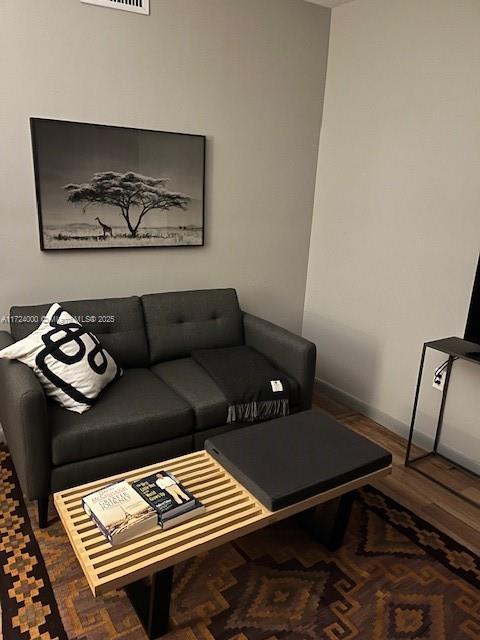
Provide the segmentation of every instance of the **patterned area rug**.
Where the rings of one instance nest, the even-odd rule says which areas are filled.
[[[351,640],[456,640],[480,638],[480,560],[470,552],[374,489],[368,488],[358,493],[344,546],[337,553],[329,553],[292,519],[243,538],[176,567],[171,616],[172,629],[165,640]],[[93,598],[59,521],[55,519],[47,530],[37,530],[33,506],[29,515],[22,498],[10,457],[4,449],[0,449],[0,493],[1,497],[0,550],[2,569],[0,577],[0,600],[2,608],[3,638],[7,640],[53,639],[100,640],[119,638],[144,640],[145,634],[124,593],[119,591],[97,599]]]

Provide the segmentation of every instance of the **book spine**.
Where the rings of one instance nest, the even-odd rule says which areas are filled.
[[[111,545],[113,541],[112,537],[99,519],[91,509],[90,509],[83,499],[82,501],[82,505],[85,512],[91,519],[96,525],[101,532]]]

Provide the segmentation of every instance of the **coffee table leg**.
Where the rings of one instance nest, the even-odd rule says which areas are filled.
[[[150,579],[138,581],[126,586],[125,590],[138,616],[144,627],[149,639],[153,640],[167,633],[169,625],[169,614],[171,594],[173,579],[173,567],[169,567],[153,575]]]
[[[331,551],[336,551],[341,547],[349,520],[354,499],[355,492],[349,492],[336,499],[309,510],[302,515],[302,522],[314,533],[315,537]]]

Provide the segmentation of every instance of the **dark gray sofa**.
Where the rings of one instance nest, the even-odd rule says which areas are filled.
[[[68,411],[46,398],[42,388],[34,373],[25,365],[16,361],[0,360],[0,419],[25,497],[38,500],[40,525],[45,527],[47,519],[48,496],[55,491],[202,448],[206,438],[243,425],[226,425],[227,403],[221,391],[205,371],[190,358],[192,349],[234,346],[245,343],[262,353],[288,377],[292,391],[291,411],[305,410],[311,408],[316,352],[314,344],[271,323],[241,311],[235,289],[221,289],[152,294],[139,297],[63,302],[62,306],[92,331],[124,370],[123,376],[109,385],[100,395],[92,409],[81,415]],[[24,337],[36,328],[50,305],[12,307],[11,333],[0,332],[0,349]]]

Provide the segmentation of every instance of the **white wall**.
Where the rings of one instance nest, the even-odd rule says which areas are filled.
[[[119,296],[154,291],[226,286],[237,287],[244,307],[295,330],[301,327],[328,40],[330,10],[298,0],[153,0],[150,18],[86,5],[77,0],[15,0],[0,3],[0,71],[2,82],[0,109],[0,273],[0,316],[8,313],[10,305],[89,297]],[[32,116],[207,134],[206,248],[93,251],[40,253],[28,117]]]
[[[324,115],[320,146],[304,320],[304,334],[318,343],[318,378],[352,397],[362,407],[398,429],[409,422],[421,345],[426,340],[463,334],[480,242],[480,3],[476,0],[357,0],[333,9]],[[446,445],[479,466],[480,454],[480,367],[459,363],[454,370],[444,432]],[[431,388],[432,370],[441,358],[429,359],[419,425],[427,431],[441,394]]]

